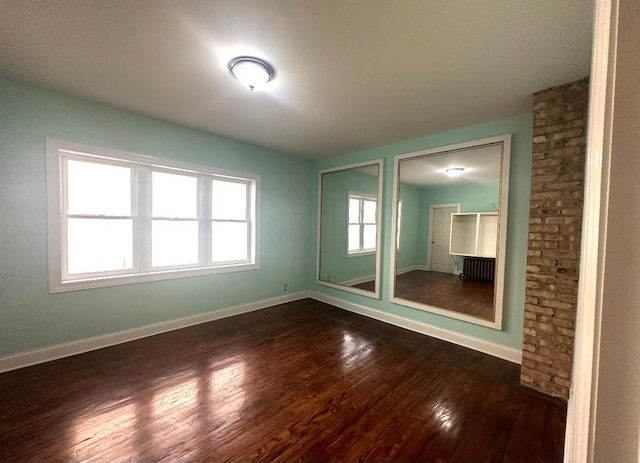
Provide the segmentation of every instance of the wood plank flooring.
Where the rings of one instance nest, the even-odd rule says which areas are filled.
[[[0,461],[287,461],[336,461],[525,462],[561,461],[566,409],[564,404],[518,386],[518,365],[408,331],[307,299],[176,331],[0,375]]]
[[[416,270],[396,276],[396,297],[433,306],[492,321],[494,317],[493,301],[494,297],[494,286],[492,282],[474,279],[460,279],[457,275],[437,272]]]

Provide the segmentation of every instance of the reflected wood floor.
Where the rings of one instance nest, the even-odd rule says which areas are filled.
[[[492,321],[494,320],[493,300],[494,296],[494,284],[488,281],[473,279],[461,279],[456,275],[438,272],[415,270],[397,276],[396,283],[396,297],[421,303]]]
[[[176,331],[0,375],[0,461],[391,461],[472,462],[561,461],[566,409],[563,403],[519,387],[517,365],[307,299]]]

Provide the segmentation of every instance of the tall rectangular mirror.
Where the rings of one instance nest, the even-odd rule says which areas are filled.
[[[394,176],[393,233],[395,244],[392,255],[391,290],[391,302],[501,330],[502,323],[510,148],[511,135],[497,137],[396,156]]]
[[[321,171],[319,175],[318,258],[317,282],[323,285],[375,298],[379,298],[380,286],[380,270],[382,165],[382,160],[375,160]]]

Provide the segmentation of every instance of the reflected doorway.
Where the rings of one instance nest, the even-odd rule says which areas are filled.
[[[449,252],[452,214],[460,212],[460,204],[441,204],[439,205],[431,205],[429,213],[430,215],[428,237],[428,241],[430,249],[428,253],[427,270],[436,272],[453,274],[456,271],[453,259]]]

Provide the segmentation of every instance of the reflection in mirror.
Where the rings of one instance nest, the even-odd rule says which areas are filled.
[[[510,135],[425,151],[396,156],[394,224],[396,241],[391,289],[393,302],[486,326],[501,329],[502,317],[502,300],[506,238],[506,220],[510,139]]]
[[[352,292],[377,298],[379,294],[380,218],[381,164],[380,160],[320,171],[319,193],[318,283]]]

